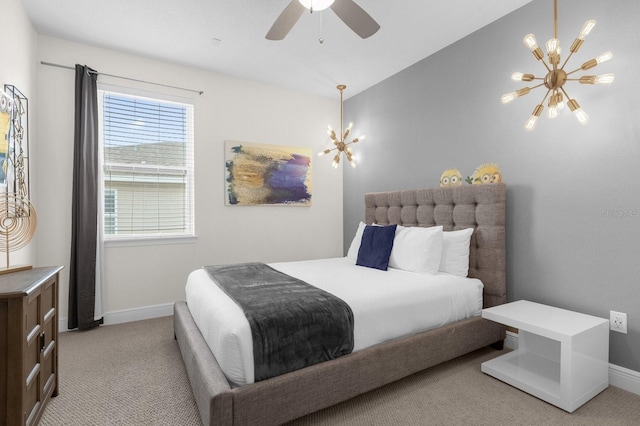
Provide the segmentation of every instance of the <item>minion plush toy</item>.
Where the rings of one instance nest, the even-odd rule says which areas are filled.
[[[458,186],[462,184],[462,176],[459,170],[454,168],[452,169],[448,169],[443,172],[440,179],[440,187],[447,187]]]
[[[472,184],[480,184],[497,183],[502,182],[502,176],[501,171],[499,167],[496,163],[486,163],[478,166],[475,170],[472,177]]]

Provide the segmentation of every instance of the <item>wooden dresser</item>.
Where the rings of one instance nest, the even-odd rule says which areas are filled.
[[[59,272],[63,267],[42,267],[0,275],[0,425],[35,425],[39,421],[48,399],[52,396],[56,396],[58,391],[58,304]]]

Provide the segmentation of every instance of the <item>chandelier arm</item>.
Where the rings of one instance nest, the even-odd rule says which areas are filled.
[[[543,57],[541,60],[540,58],[540,62],[544,65],[548,72],[552,72],[552,70],[548,65],[544,59]]]
[[[560,68],[560,69],[564,69],[565,65],[566,65],[573,54],[575,52],[570,52],[569,54]]]
[[[566,74],[567,76],[582,70],[581,66],[580,68],[578,68],[570,72],[567,72]]]
[[[568,94],[564,88],[565,87],[560,87],[560,89],[564,94],[569,101],[571,98]]]
[[[544,103],[546,100],[548,96],[552,89],[548,89],[545,95],[540,103],[540,104],[544,104]]]
[[[544,81],[543,83],[541,83],[535,86],[530,87],[530,90],[532,90],[545,85]]]

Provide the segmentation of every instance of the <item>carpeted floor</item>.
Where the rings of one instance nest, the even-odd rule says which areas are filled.
[[[61,333],[60,338],[60,393],[46,408],[40,425],[197,425],[201,424],[177,344],[173,337],[172,317],[156,319],[112,326],[103,326],[91,331]],[[311,425],[597,425],[640,425],[640,396],[611,386],[572,414],[563,411],[480,372],[480,363],[503,353],[486,348],[433,368],[335,406],[293,421],[288,426]]]

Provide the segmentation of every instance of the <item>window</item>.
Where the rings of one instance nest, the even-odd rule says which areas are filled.
[[[105,240],[189,236],[194,236],[193,133],[193,105],[189,104],[100,89],[98,93],[99,97],[100,133],[103,158],[104,210],[103,218]]]
[[[117,189],[108,189],[104,191],[105,196],[104,201],[104,231],[105,235],[115,235],[117,232]]]

